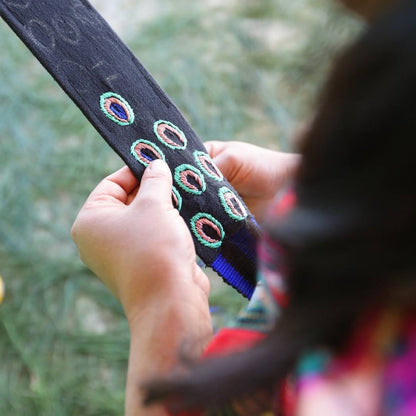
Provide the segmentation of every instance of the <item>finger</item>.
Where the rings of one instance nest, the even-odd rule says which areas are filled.
[[[213,161],[220,170],[224,176],[228,180],[232,179],[235,174],[236,162],[236,154],[230,151],[230,142],[214,141],[209,141],[204,143],[207,149],[208,154],[209,154]]]
[[[222,152],[225,146],[225,143],[220,141],[208,141],[204,143],[205,148],[206,146],[207,152],[211,157],[211,158],[215,158],[218,154]]]
[[[139,184],[138,180],[127,166],[124,167],[115,172],[104,179],[113,182],[123,189],[127,194],[131,193]]]
[[[235,176],[235,172],[237,163],[237,156],[231,151],[230,146],[235,142],[210,141],[204,142],[207,152],[210,156],[215,164],[220,170],[226,179],[230,181]]]
[[[129,168],[126,166],[103,179],[92,192],[86,202],[111,201],[126,204],[129,195],[138,185],[138,181]]]
[[[139,187],[136,187],[128,196],[127,198],[126,205],[130,205],[134,199],[135,199],[138,192]]]
[[[172,191],[172,176],[169,167],[164,161],[158,159],[150,163],[143,175],[137,196],[131,204],[135,204],[146,201],[146,202],[151,201],[151,205],[164,204],[172,205],[171,195]]]

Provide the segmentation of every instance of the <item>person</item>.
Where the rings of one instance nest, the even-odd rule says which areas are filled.
[[[171,203],[171,174],[166,164],[156,160],[145,170],[140,186],[127,167],[107,177],[91,194],[74,223],[73,234],[83,260],[103,281],[123,305],[132,332],[126,391],[126,415],[160,416],[187,409],[200,414],[206,409],[213,414],[276,414],[358,416],[408,416],[416,414],[416,317],[414,298],[416,293],[416,202],[414,161],[416,122],[416,79],[416,3],[410,0],[400,0],[389,12],[377,17],[371,6],[372,22],[366,32],[338,60],[323,92],[316,116],[303,139],[300,164],[297,156],[277,153],[242,143],[208,143],[207,148],[216,163],[254,212],[262,218],[277,192],[294,175],[293,185],[273,210],[260,245],[260,275],[268,291],[261,300],[271,293],[276,302],[266,334],[218,346],[218,335],[213,338],[208,303],[209,281],[195,263],[195,251],[187,227]],[[221,350],[219,356],[196,359],[204,353]],[[187,361],[181,360],[179,352],[185,347]]]

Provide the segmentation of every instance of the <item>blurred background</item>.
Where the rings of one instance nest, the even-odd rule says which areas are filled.
[[[128,353],[128,329],[121,307],[80,261],[70,235],[71,224],[89,192],[104,177],[123,164],[6,25],[0,20],[1,55],[0,60],[0,273],[6,285],[6,295],[0,310],[0,415],[120,415],[123,411],[124,387]],[[334,57],[361,29],[361,23],[330,0],[208,0],[201,2],[186,0],[120,0],[116,2],[93,0],[94,4],[171,97],[203,139],[241,140],[285,151],[293,150],[292,134],[313,115],[316,96]],[[215,325],[221,327],[245,301],[217,277],[210,275],[213,286],[211,298]]]

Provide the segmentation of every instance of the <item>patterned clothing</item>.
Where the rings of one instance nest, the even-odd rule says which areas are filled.
[[[205,412],[205,415],[228,416],[269,416],[273,415],[298,416],[416,416],[416,307],[414,312],[404,316],[396,311],[376,311],[365,319],[354,334],[345,354],[341,357],[332,357],[327,351],[315,351],[308,354],[300,360],[292,381],[283,386],[282,391],[277,393],[278,405],[272,399],[255,407],[255,400],[250,404],[234,403],[219,413]],[[279,260],[282,256],[282,249],[265,234],[258,248],[259,259],[258,284],[253,296],[247,307],[241,312],[232,325],[219,331],[207,349],[206,355],[214,355],[225,354],[248,348],[261,340],[272,327],[281,309],[287,305],[284,274]],[[290,208],[295,200],[294,195],[288,192],[275,209],[274,214],[280,215]],[[278,406],[279,411],[273,411]]]

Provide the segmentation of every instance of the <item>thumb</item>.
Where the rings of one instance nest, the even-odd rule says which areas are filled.
[[[140,182],[139,190],[134,202],[135,204],[140,202],[147,201],[153,204],[167,204],[172,205],[171,195],[172,193],[172,176],[168,166],[162,159],[155,159],[146,169]]]
[[[203,143],[205,144],[204,145],[207,151],[207,152],[210,156],[210,157],[214,159],[215,157],[223,151],[225,146],[224,142],[216,141],[207,141]]]

